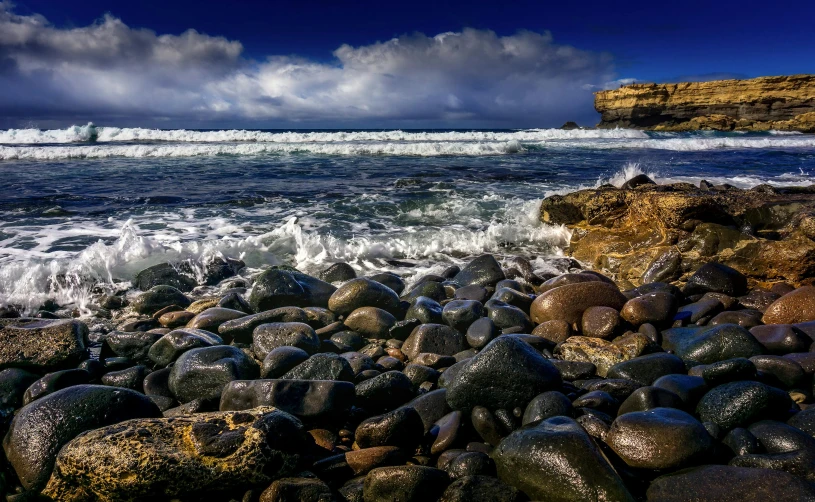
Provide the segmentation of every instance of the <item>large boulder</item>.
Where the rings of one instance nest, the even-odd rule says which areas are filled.
[[[534,425],[521,428],[504,438],[492,453],[500,480],[522,491],[531,499],[555,502],[605,501],[633,502],[633,498],[617,474],[585,430],[573,419],[566,417],[554,417]]]
[[[505,275],[500,265],[492,255],[485,254],[469,262],[453,279],[456,282],[462,286],[478,285],[479,286],[492,286],[499,281],[505,279]]]
[[[476,406],[483,406],[492,409],[506,409],[511,410],[517,407],[523,408],[532,398],[544,392],[557,389],[561,383],[561,377],[558,369],[529,345],[517,338],[509,336],[503,336],[492,341],[474,357],[465,362],[452,379],[447,387],[447,400],[452,409],[469,411]]]
[[[205,413],[173,418],[137,419],[91,431],[65,445],[57,458],[53,476],[43,493],[54,500],[71,501],[91,500],[206,499],[245,490],[254,485],[265,485],[294,471],[306,443],[301,423],[289,414],[272,408],[256,408],[250,411]]]
[[[88,328],[83,322],[72,320],[52,320],[19,318],[4,320],[0,325],[0,368],[15,367],[44,372],[72,367],[88,358]]]
[[[77,385],[58,391],[36,400],[19,410],[11,424],[3,443],[5,454],[24,488],[28,490],[41,490],[48,481],[58,453],[63,446],[83,432],[134,418],[149,418],[162,416],[160,410],[147,396],[131,390],[97,385]]]

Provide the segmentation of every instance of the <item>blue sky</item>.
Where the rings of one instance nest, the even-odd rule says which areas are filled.
[[[460,2],[456,1],[370,2],[285,2],[140,0],[136,2],[22,0],[0,5],[0,59],[0,86],[10,91],[0,102],[0,126],[68,124],[88,120],[112,124],[177,127],[547,127],[572,119],[589,125],[597,119],[591,105],[591,92],[625,78],[650,82],[815,72],[814,2],[687,1],[683,2]],[[462,46],[450,53],[451,42]]]

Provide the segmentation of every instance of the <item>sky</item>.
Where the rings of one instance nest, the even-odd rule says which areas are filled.
[[[666,82],[815,72],[815,2],[687,1],[682,2],[516,1],[491,2],[435,1],[209,1],[141,0],[129,3],[94,0],[20,0],[0,2],[0,128],[21,127],[51,128],[91,122],[102,125],[174,128],[493,128],[556,127],[568,120],[592,126],[600,117],[593,109],[593,92],[631,82]]]

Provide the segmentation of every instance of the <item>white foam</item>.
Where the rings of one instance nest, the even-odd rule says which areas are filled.
[[[90,141],[96,138],[97,132],[96,127],[90,123],[84,126],[74,126],[64,129],[51,130],[29,129],[18,129],[0,130],[0,144],[29,144],[52,143],[68,143],[85,142]]]
[[[773,135],[771,136],[739,137],[674,137],[622,140],[591,140],[568,142],[558,141],[542,142],[538,145],[549,148],[614,149],[651,149],[690,152],[729,149],[737,150],[746,149],[772,149],[815,148],[815,135],[805,135],[790,137],[783,135]]]

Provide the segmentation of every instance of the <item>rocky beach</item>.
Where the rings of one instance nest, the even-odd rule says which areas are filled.
[[[554,272],[537,269],[527,255],[484,255],[408,281],[392,271],[363,275],[358,268],[339,261],[312,275],[282,264],[251,271],[234,258],[210,260],[202,275],[175,263],[155,264],[136,275],[136,293],[98,293],[99,315],[77,319],[55,302],[45,302],[33,316],[7,305],[0,321],[0,377],[4,435],[2,487],[8,500],[107,501],[171,500],[256,501],[720,501],[815,500],[815,344],[813,187],[756,187],[748,190],[726,185],[657,184],[640,174],[618,188],[610,185],[545,198],[539,206],[542,222],[564,225],[573,236]]]

